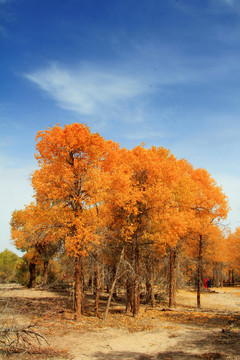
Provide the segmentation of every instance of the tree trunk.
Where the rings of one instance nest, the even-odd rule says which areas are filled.
[[[213,269],[213,286],[216,287],[222,287],[223,285],[223,280],[222,267],[222,263],[218,262],[216,262]]]
[[[99,306],[100,288],[100,274],[99,263],[99,259],[98,254],[96,258],[95,275],[95,290],[96,288],[95,297],[95,315],[98,316]]]
[[[153,281],[152,276],[148,276],[146,280],[146,303],[150,303],[152,307],[155,305],[155,301],[153,285]],[[150,275],[152,275],[151,273]]]
[[[201,293],[202,283],[202,255],[203,239],[202,235],[200,235],[199,240],[199,247],[198,260],[197,277],[197,307],[200,308],[201,308],[200,293]]]
[[[95,276],[92,270],[91,277],[91,292],[94,296],[95,290],[94,284],[95,278]]]
[[[139,270],[140,260],[139,247],[137,243],[135,244],[134,259],[134,269],[135,271],[133,285],[133,303],[132,310],[133,316],[137,315],[139,313],[140,305],[140,300],[139,281]]]
[[[115,275],[111,288],[108,299],[106,309],[103,318],[104,321],[107,317],[111,301],[114,291],[117,280],[119,276],[119,272],[120,266],[124,256],[124,247],[123,247],[118,264],[116,270]]]
[[[107,273],[106,286],[106,290],[109,295],[110,292],[110,269],[108,265],[107,267]]]
[[[101,288],[101,292],[104,293],[105,287],[105,267],[103,262],[101,269],[101,285],[100,283]]]
[[[217,281],[217,263],[214,262],[213,264],[212,273],[212,286],[215,287],[216,287]]]
[[[79,321],[83,312],[84,304],[84,286],[83,271],[83,267],[82,258],[83,257],[79,256],[76,258],[75,265],[75,320],[78,321]]]
[[[176,285],[176,249],[170,248],[169,261],[169,307],[171,308],[175,306]]]
[[[35,288],[36,286],[36,265],[34,257],[33,260],[32,258],[29,264],[30,279],[29,281],[28,288]]]
[[[219,285],[219,281],[220,283],[219,279],[218,262],[215,263],[214,261],[213,272],[213,279],[212,284],[214,287],[218,287]]]
[[[48,272],[49,264],[49,260],[45,260],[44,262],[43,277],[43,282],[42,280],[43,285],[46,285],[48,282]]]
[[[129,268],[127,275],[126,286],[126,312],[128,315],[131,311],[132,313],[133,303],[133,283],[134,273],[133,269],[134,265],[133,256],[133,244],[129,245],[131,246],[128,245],[126,249],[127,257],[128,260],[131,265]]]
[[[223,265],[224,264],[220,263],[220,287],[223,287]]]
[[[155,301],[153,283],[153,265],[151,260],[152,260],[150,256],[148,256],[146,260],[146,298],[146,303],[150,303],[152,307],[155,305]]]
[[[131,278],[130,279],[128,278],[126,282],[126,313],[129,314],[131,310],[132,313],[133,299],[133,295],[132,286],[133,282]]]

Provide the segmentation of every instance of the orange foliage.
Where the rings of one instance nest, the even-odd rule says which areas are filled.
[[[221,248],[222,235],[215,224],[226,217],[229,208],[225,194],[205,169],[195,169],[185,159],[177,160],[168,150],[161,147],[152,147],[147,149],[139,145],[132,150],[120,149],[117,143],[106,140],[97,133],[93,134],[86,125],[77,123],[63,127],[58,125],[40,132],[36,136],[36,157],[39,167],[32,176],[32,185],[35,191],[36,204],[31,204],[24,209],[14,213],[12,219],[12,238],[18,248],[24,248],[39,241],[45,244],[53,244],[63,240],[69,255],[79,256],[87,254],[97,248],[104,237],[119,244],[150,244],[154,246],[156,253],[164,253],[169,246],[174,247],[181,243],[183,251],[190,243],[189,252],[195,257],[200,235],[212,245],[208,252],[214,258],[213,248],[219,249],[219,254],[224,252]]]
[[[57,125],[50,129],[44,131],[40,131],[37,135],[37,143],[36,147],[39,152],[35,155],[39,165],[39,170],[36,170],[32,178],[32,182],[36,195],[37,200],[57,204],[60,210],[59,216],[63,229],[65,229],[65,245],[68,252],[77,256],[85,254],[88,250],[88,245],[98,240],[96,235],[99,224],[98,208],[103,201],[109,186],[109,176],[106,170],[111,166],[113,150],[119,147],[111,141],[105,141],[100,135],[91,133],[86,125],[76,123],[71,125],[67,125],[63,128]]]
[[[239,273],[240,262],[240,258],[239,253],[240,255],[240,227],[237,227],[234,232],[230,232],[227,238],[227,243],[225,247],[225,252],[226,260],[231,266],[236,268],[238,273]]]

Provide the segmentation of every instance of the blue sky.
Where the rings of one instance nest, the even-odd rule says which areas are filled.
[[[107,139],[112,139],[129,149],[143,142],[148,146],[165,146],[178,158],[185,158],[196,167],[205,167],[217,181],[229,198],[232,210],[229,214],[228,223],[233,230],[240,225],[240,170],[239,165],[240,143],[240,2],[236,0],[39,0],[0,0],[0,187],[1,191],[0,252],[6,248],[13,249],[9,244],[10,232],[9,222],[13,210],[22,208],[31,201],[32,193],[29,178],[37,165],[34,157],[36,132],[58,123],[62,125],[75,122],[87,123],[93,132],[97,131]]]

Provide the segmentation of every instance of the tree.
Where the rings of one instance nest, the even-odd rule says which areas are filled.
[[[83,257],[88,254],[92,244],[99,242],[98,230],[99,224],[99,218],[97,215],[97,210],[103,201],[106,192],[108,188],[109,178],[108,169],[111,168],[111,156],[117,145],[110,141],[106,141],[98,134],[92,134],[86,125],[76,123],[71,125],[67,125],[63,128],[57,125],[44,131],[40,131],[36,136],[37,143],[36,147],[37,151],[36,157],[40,168],[34,172],[32,179],[32,184],[36,193],[36,200],[45,202],[56,203],[65,211],[65,218],[61,217],[62,221],[62,227],[65,232],[65,247],[69,255],[75,257],[75,318],[79,321],[83,308]]]
[[[59,244],[64,244],[66,253],[75,263],[75,319],[79,320],[84,308],[84,289],[85,265],[90,263],[85,260],[90,254],[91,270],[95,278],[95,311],[97,315],[100,290],[100,273],[103,263],[107,263],[111,273],[112,283],[108,306],[114,291],[114,286],[120,282],[119,276],[124,266],[125,276],[120,283],[126,286],[126,306],[134,315],[138,314],[140,303],[140,287],[145,280],[147,299],[154,303],[153,278],[155,270],[153,264],[158,263],[158,259],[169,253],[169,307],[175,304],[176,280],[176,265],[179,253],[187,251],[198,259],[198,303],[200,307],[200,293],[204,252],[212,238],[213,224],[226,217],[228,207],[226,197],[205,169],[195,169],[185,160],[177,160],[167,149],[154,147],[147,149],[143,146],[137,146],[133,150],[121,149],[114,142],[105,140],[98,134],[93,134],[86,125],[74,123],[63,128],[58,125],[39,132],[36,138],[36,157],[39,166],[32,176],[32,183],[35,193],[35,202],[24,209],[13,214],[12,223],[12,238],[18,248],[27,249],[33,260],[37,255],[46,266],[54,249],[58,248]],[[191,243],[191,251],[187,248]],[[145,270],[149,271],[148,277]]]
[[[115,173],[112,177],[112,192],[110,192],[110,199],[109,203],[111,207],[110,212],[112,215],[112,223],[108,226],[117,234],[123,245],[121,245],[126,247],[125,256],[129,264],[129,273],[127,281],[127,308],[131,307],[134,316],[139,311],[140,297],[139,289],[142,270],[143,250],[153,245],[162,248],[162,244],[171,248],[175,247],[178,241],[185,233],[187,229],[187,219],[189,219],[190,209],[190,204],[189,187],[188,182],[192,181],[190,176],[186,169],[186,162],[177,160],[167,149],[152,147],[150,150],[140,146],[135,148],[131,151],[123,150],[121,154],[119,164]],[[149,287],[150,281],[147,282]]]
[[[239,277],[240,271],[240,255],[239,257],[240,249],[240,227],[237,227],[234,232],[229,232],[228,236],[227,237],[226,245],[224,250],[226,265],[228,266],[229,272],[229,283],[235,284],[234,283],[234,270]]]
[[[17,281],[17,267],[21,260],[20,257],[11,251],[7,249],[4,250],[4,251],[0,253],[0,281],[1,283],[8,282],[13,282]]]
[[[15,245],[19,250],[26,251],[29,264],[29,270],[30,274],[29,287],[36,287],[36,267],[37,263],[43,263],[43,284],[47,284],[48,268],[49,262],[59,249],[61,245],[63,235],[61,223],[60,222],[61,218],[59,215],[60,212],[57,205],[53,206],[49,206],[45,203],[37,203],[32,202],[31,204],[26,206],[23,210],[14,211],[11,220],[11,238]],[[63,217],[64,212],[60,213]]]
[[[197,169],[193,171],[192,175],[195,185],[195,200],[192,208],[195,218],[191,231],[192,242],[190,241],[193,250],[195,249],[194,255],[197,259],[197,307],[201,308],[200,295],[202,284],[203,260],[206,244],[211,237],[213,225],[219,223],[221,219],[226,219],[229,208],[226,195],[222,192],[222,188],[218,186],[216,182],[205,169]]]

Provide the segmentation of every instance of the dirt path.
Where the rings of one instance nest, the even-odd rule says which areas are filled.
[[[210,347],[209,344],[200,347],[200,349],[192,344],[199,342],[204,341],[205,337],[211,333],[211,331],[205,330],[200,330],[192,326],[184,327],[182,326],[174,330],[167,329],[162,326],[153,331],[130,334],[125,330],[105,329],[95,333],[87,333],[81,336],[68,336],[63,339],[64,343],[69,345],[71,355],[75,360],[95,359],[102,360],[107,359],[111,360],[124,359],[139,359],[143,360],[160,358],[158,353],[167,352],[174,350],[180,353],[182,352],[186,355],[187,353],[196,354],[201,354],[205,351],[214,351],[214,346]]]
[[[201,305],[202,309],[207,310],[231,311],[232,312],[236,311],[240,311],[240,288],[224,287],[226,288],[221,288],[211,289],[211,291],[207,291],[201,294]],[[185,304],[189,307],[196,307],[196,292],[187,292],[183,290],[179,290],[177,297],[177,302],[181,305]]]
[[[58,311],[66,300],[66,296],[52,292],[37,290],[6,288],[0,288],[1,302],[11,299],[10,303],[15,312],[17,308],[26,309],[17,314],[19,321],[23,322],[36,317],[44,319],[42,325],[49,330],[48,339],[52,348],[66,351],[69,357],[63,356],[57,359],[88,360],[155,360],[228,359],[240,359],[240,288],[232,288],[214,289],[210,292],[203,293],[201,297],[202,303],[202,310],[196,311],[196,293],[192,291],[180,290],[177,297],[177,308],[173,311],[164,310],[162,305],[152,309],[143,308],[139,316],[134,319],[123,314],[110,314],[108,320],[104,323],[100,320],[93,317],[85,316],[79,324],[74,323],[71,311]],[[48,316],[48,310],[53,314]]]
[[[202,326],[181,322],[181,319],[177,322],[162,321],[158,318],[154,318],[149,311],[149,317],[152,317],[155,328],[154,330],[135,333],[129,333],[126,329],[104,328],[95,332],[88,332],[81,335],[73,334],[65,336],[61,341],[63,346],[69,346],[71,357],[75,360],[83,360],[87,359],[92,360],[121,360],[174,359],[195,359],[199,358],[218,359],[240,359],[240,333],[239,328],[234,328],[230,323],[223,327],[209,326],[206,328]],[[210,316],[214,313],[229,313],[240,314],[240,289],[228,288],[223,289],[218,289],[202,294],[202,309],[198,316],[201,318],[201,313],[209,312]],[[196,297],[196,293],[182,290],[178,294],[178,303],[180,307],[186,303],[190,308],[195,309]],[[237,333],[237,337],[233,336]]]

